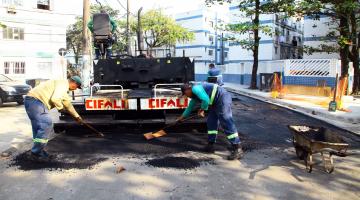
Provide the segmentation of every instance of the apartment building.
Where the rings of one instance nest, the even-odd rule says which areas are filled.
[[[82,15],[82,1],[60,0],[0,0],[0,22],[6,26],[0,29],[0,74],[4,74],[14,79],[23,81],[29,79],[56,79],[65,77],[64,60],[58,53],[60,48],[66,48],[66,28],[69,24],[73,23],[76,15]]]

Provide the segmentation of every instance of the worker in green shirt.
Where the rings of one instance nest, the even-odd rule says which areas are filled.
[[[117,25],[114,19],[113,19],[107,14],[105,10],[101,10],[99,14],[94,14],[94,15],[91,19],[87,25],[89,29],[93,34],[94,38],[94,44],[96,59],[100,59],[100,53],[99,44],[96,37],[98,35],[98,31],[103,32],[100,34],[104,34],[104,27],[106,28],[108,26],[102,26],[104,25],[100,24],[94,25],[94,23],[98,23],[102,21],[103,20],[96,20],[95,22],[94,18],[100,16],[99,18],[106,19],[109,23],[110,30],[106,30],[106,31],[108,35],[108,39],[104,46],[106,46],[106,56],[107,58],[111,58],[112,54],[112,45],[115,41],[114,36],[115,36],[115,32],[117,28]]]
[[[221,87],[216,84],[208,83],[203,83],[201,84],[194,84],[196,85],[186,84],[181,87],[182,93],[189,98],[192,98],[187,108],[183,113],[184,114],[176,120],[181,121],[189,116],[194,109],[196,104],[200,103],[200,108],[198,111],[198,115],[205,118],[205,111],[208,110],[207,126],[208,130],[208,144],[204,150],[209,153],[214,153],[214,146],[217,136],[219,123],[227,136],[227,138],[231,144],[230,153],[227,160],[233,160],[240,159],[243,155],[243,153],[240,145],[240,141],[237,129],[233,120],[231,107],[232,103],[232,99],[231,94]]]

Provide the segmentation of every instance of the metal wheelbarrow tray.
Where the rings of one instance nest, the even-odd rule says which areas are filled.
[[[288,127],[293,134],[293,144],[295,148],[297,157],[300,159],[305,161],[306,169],[310,174],[314,163],[313,158],[313,154],[319,153],[321,154],[326,173],[332,173],[334,169],[333,155],[344,157],[346,156],[346,152],[349,146],[343,139],[343,138],[334,132],[322,127],[302,126],[296,126],[292,125]]]

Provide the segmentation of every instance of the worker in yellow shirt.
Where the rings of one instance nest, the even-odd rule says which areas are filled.
[[[31,90],[27,95],[24,102],[25,108],[32,125],[33,139],[34,144],[31,150],[31,156],[37,159],[42,160],[49,160],[50,156],[44,149],[48,141],[49,136],[52,131],[53,127],[52,121],[50,116],[49,111],[54,108],[62,112],[67,112],[71,115],[81,124],[82,119],[76,111],[71,103],[71,99],[69,95],[68,96],[68,91],[73,91],[77,89],[77,88],[81,89],[82,82],[79,76],[74,76],[67,80],[50,80],[42,83]]]

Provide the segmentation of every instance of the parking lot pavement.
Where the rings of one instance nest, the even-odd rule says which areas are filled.
[[[8,103],[0,107],[0,122],[1,126],[0,131],[0,153],[9,149],[13,147],[17,149],[21,148],[26,147],[30,148],[32,140],[32,136],[31,125],[25,110],[24,106],[20,106],[15,103]],[[53,118],[57,117],[57,112],[52,111]]]
[[[30,121],[27,116],[25,111],[24,106],[20,106],[15,103],[10,103],[8,104],[4,104],[0,109],[0,122],[1,126],[0,131],[0,153],[12,147],[18,148],[20,144],[21,145],[31,142],[31,135],[32,137]]]
[[[86,137],[89,131],[80,127],[66,130],[66,134],[59,134],[49,142],[48,151],[57,157],[50,162],[35,162],[26,156],[25,149],[9,158],[0,159],[0,200],[45,199],[61,200],[66,199],[140,199],[168,200],[173,199],[259,199],[280,200],[297,199],[318,200],[329,199],[334,200],[359,199],[360,195],[360,144],[359,137],[326,123],[289,110],[239,95],[233,95],[233,114],[240,134],[245,155],[240,161],[227,161],[226,139],[223,134],[219,135],[215,154],[204,154],[201,150],[206,143],[207,133],[192,129],[182,132],[169,130],[167,135],[156,140],[146,141],[141,134],[148,132],[139,127],[135,128],[118,127],[113,130],[106,130],[104,138]],[[335,171],[331,174],[326,173],[319,154],[315,156],[314,172],[310,173],[305,172],[304,161],[297,159],[291,139],[292,135],[286,126],[290,124],[314,125],[328,128],[342,135],[350,145],[349,157],[335,157]],[[12,107],[11,115],[21,115],[23,121],[27,120],[22,107]],[[119,166],[127,170],[118,173]],[[30,125],[23,123],[24,127]]]

